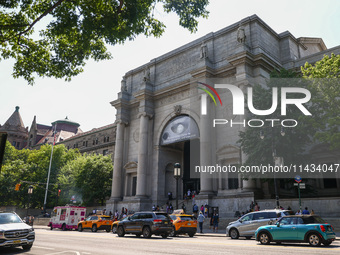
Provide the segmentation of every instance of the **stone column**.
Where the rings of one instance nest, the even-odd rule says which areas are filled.
[[[120,200],[122,196],[121,192],[122,188],[121,186],[122,182],[123,157],[124,155],[124,136],[126,123],[122,121],[117,122],[116,139],[115,149],[114,162],[114,166],[112,182],[112,188],[111,199],[116,200]]]
[[[148,115],[145,111],[139,115],[140,119],[140,131],[138,149],[138,157],[137,178],[137,184],[136,197],[142,198],[147,196],[146,190],[147,182],[147,178],[148,156],[148,122],[151,117],[152,116]]]
[[[207,99],[206,94],[202,94],[201,96],[201,100],[206,100],[207,111],[207,115],[201,115],[200,124],[200,164],[202,167],[209,166],[212,164],[211,153],[211,138],[212,140],[211,133],[211,128],[212,124],[210,116],[209,108],[210,100]],[[211,175],[208,173],[202,173],[201,171],[200,178],[200,182],[201,186],[200,195],[206,195],[213,194],[213,185]]]

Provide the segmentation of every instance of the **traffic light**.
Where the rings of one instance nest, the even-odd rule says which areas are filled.
[[[19,191],[20,189],[21,184],[19,182],[17,185],[16,183],[15,190],[15,191]]]
[[[60,188],[58,191],[58,198],[60,196],[61,190]]]

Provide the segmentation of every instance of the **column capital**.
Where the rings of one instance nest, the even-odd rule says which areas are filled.
[[[137,118],[140,118],[141,116],[145,117],[149,117],[147,118],[152,119],[153,118],[153,114],[150,114],[144,111],[145,112],[142,112],[138,113]]]
[[[128,126],[129,123],[128,122],[121,119],[120,120],[116,120],[115,123],[116,124],[122,124],[126,126]]]

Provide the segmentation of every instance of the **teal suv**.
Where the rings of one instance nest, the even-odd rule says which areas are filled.
[[[334,232],[334,228],[330,224],[326,223],[323,219],[318,216],[314,215],[296,215],[292,216],[285,216],[280,219],[275,225],[270,225],[262,226],[257,229],[255,233],[255,239],[262,244],[268,244],[271,242],[281,243],[282,242],[296,242],[300,243],[304,242],[308,243],[312,246],[320,246],[322,242],[324,246],[328,246],[335,240],[336,236]]]

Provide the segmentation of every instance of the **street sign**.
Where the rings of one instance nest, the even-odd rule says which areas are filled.
[[[305,183],[294,183],[294,186],[299,186],[301,190],[302,189],[305,189]]]
[[[295,181],[298,183],[300,183],[302,180],[301,176],[297,175],[295,177]]]

